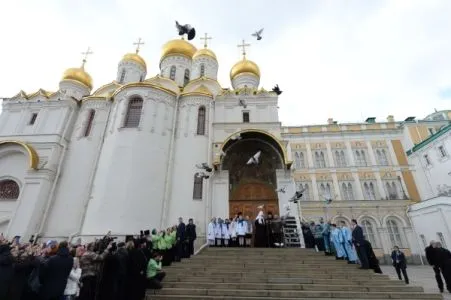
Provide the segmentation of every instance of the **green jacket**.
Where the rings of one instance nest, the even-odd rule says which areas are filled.
[[[150,259],[148,264],[147,267],[147,278],[150,278],[148,279],[155,277],[159,270],[160,272],[162,268],[162,263],[160,262],[158,262],[154,259]]]
[[[157,250],[159,245],[161,238],[162,240],[162,236],[159,234],[154,234],[154,236],[153,234],[151,238],[152,242],[153,247],[152,245],[152,247],[155,251],[156,248]]]

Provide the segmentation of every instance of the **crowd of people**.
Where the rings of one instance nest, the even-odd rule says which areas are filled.
[[[104,237],[82,246],[80,240],[73,244],[63,241],[50,240],[44,243],[39,243],[32,239],[26,243],[21,243],[19,236],[10,241],[0,235],[0,300],[104,300],[144,300],[146,289],[161,289],[165,274],[163,267],[190,257],[194,252],[194,242],[197,238],[195,226],[191,218],[186,226],[181,217],[178,224],[163,231],[149,230],[141,231],[140,235],[134,236],[128,236],[121,242],[109,232]]]
[[[266,216],[261,210],[254,221],[252,221],[249,216],[243,217],[241,211],[232,218],[212,218],[208,225],[207,236],[208,243],[210,247],[284,247],[283,234],[283,228],[284,220],[277,215],[274,215],[269,211]]]

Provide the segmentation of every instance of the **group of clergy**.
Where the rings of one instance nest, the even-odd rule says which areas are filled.
[[[274,216],[269,211],[266,217],[264,212],[260,211],[256,217],[255,221],[251,221],[249,216],[244,217],[241,212],[237,213],[233,218],[212,218],[208,226],[207,239],[210,247],[283,247],[282,222],[278,216]]]

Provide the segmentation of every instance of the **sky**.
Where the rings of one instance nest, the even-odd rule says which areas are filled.
[[[231,87],[229,76],[230,69],[241,57],[237,45],[244,39],[251,44],[247,57],[259,65],[261,72],[260,86],[269,90],[277,83],[284,92],[279,98],[279,118],[284,126],[325,124],[330,117],[341,123],[363,121],[368,117],[376,117],[378,121],[385,121],[388,115],[394,115],[396,120],[403,120],[409,116],[424,117],[435,110],[451,109],[451,0],[391,0],[387,1],[335,0],[294,0],[290,1],[248,0],[213,1],[209,0],[176,1],[122,0],[40,0],[3,0],[2,4],[0,62],[0,97],[12,97],[21,90],[31,94],[41,88],[55,92],[63,73],[67,68],[80,66],[82,58],[81,53],[91,46],[94,53],[88,59],[86,69],[93,78],[95,89],[115,79],[119,60],[126,53],[135,51],[133,44],[140,36],[144,41],[140,54],[147,62],[149,78],[157,74],[162,45],[177,36],[174,20],[194,26],[199,35],[192,43],[199,48],[204,44],[198,38],[206,32],[212,37],[209,48],[216,53],[219,63],[218,79],[223,88]],[[263,27],[263,39],[257,42],[250,34]]]

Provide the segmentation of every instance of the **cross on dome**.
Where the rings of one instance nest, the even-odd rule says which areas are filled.
[[[140,37],[137,42],[133,43],[133,45],[136,45],[136,54],[138,54],[140,49],[140,46],[145,44]]]
[[[81,53],[83,56],[82,68],[83,68],[87,60],[88,55],[93,54],[93,53],[90,47],[89,46],[86,52],[83,52]]]
[[[204,48],[207,48],[208,44],[207,46],[208,40],[211,40],[212,38],[213,37],[209,37],[208,34],[209,33],[205,33],[204,37],[199,38],[202,40],[204,40]]]
[[[238,48],[242,48],[242,53],[244,59],[246,55],[246,47],[250,47],[252,45],[250,44],[246,44],[244,38],[242,41],[242,44],[237,45]]]

